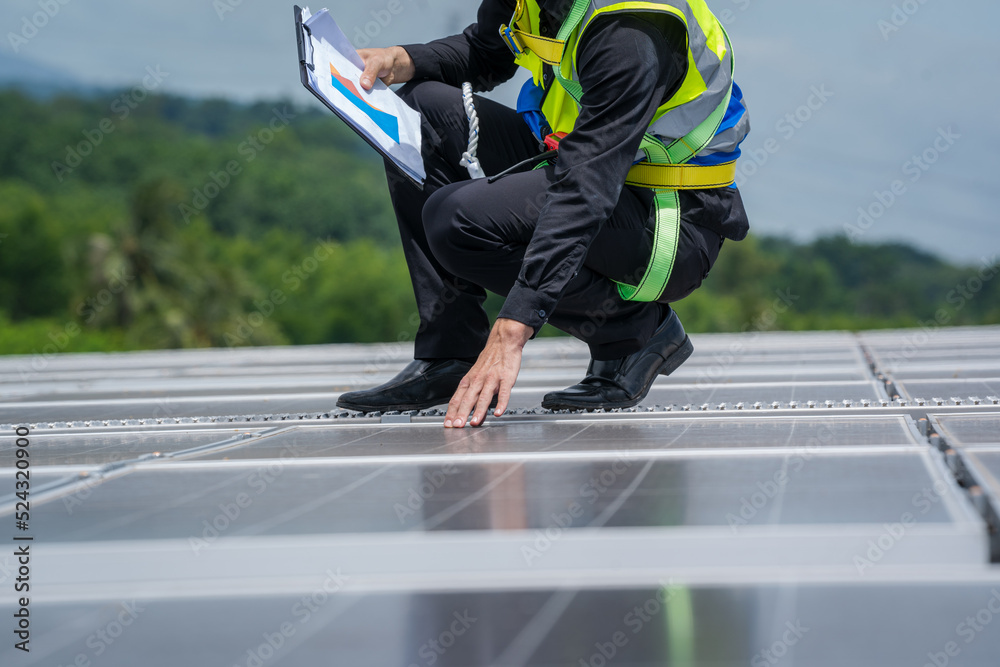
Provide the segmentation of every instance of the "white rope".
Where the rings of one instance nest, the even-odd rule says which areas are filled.
[[[484,178],[485,175],[477,157],[477,152],[479,140],[479,122],[478,115],[475,109],[472,92],[472,87],[469,82],[465,82],[462,87],[463,101],[469,125],[469,132],[468,149],[462,156],[460,164],[468,169],[470,176],[474,179]]]

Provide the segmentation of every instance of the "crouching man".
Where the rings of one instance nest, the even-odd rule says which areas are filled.
[[[741,91],[733,82],[733,49],[723,28],[703,0],[631,2],[581,0],[483,0],[476,21],[461,34],[425,44],[359,51],[366,65],[361,84],[370,88],[376,77],[388,84],[407,82],[399,94],[422,115],[427,183],[422,191],[390,167],[387,179],[421,319],[413,362],[391,381],[373,389],[342,394],[338,406],[361,411],[422,409],[449,402],[445,428],[482,425],[494,400],[496,417],[505,411],[520,368],[522,347],[547,322],[589,344],[592,360],[581,383],[545,396],[541,406],[552,409],[624,408],[641,402],[657,376],[670,374],[690,356],[693,347],[671,305],[697,289],[715,262],[725,239],[742,240],[750,229],[739,192],[733,184],[740,144],[750,129]],[[479,122],[478,158],[488,178],[472,178],[468,168],[469,128],[461,84],[483,91],[511,78],[519,65],[531,71],[515,110],[477,96],[472,99]],[[488,289],[507,298],[492,328],[482,306]]]

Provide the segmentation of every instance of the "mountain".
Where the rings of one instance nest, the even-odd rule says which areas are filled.
[[[68,93],[79,95],[89,95],[99,92],[98,88],[84,83],[77,78],[57,68],[42,64],[32,60],[0,51],[0,88],[15,88],[41,100],[57,94]]]

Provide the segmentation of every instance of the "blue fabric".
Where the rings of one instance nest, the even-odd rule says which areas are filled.
[[[544,94],[544,90],[539,86],[535,85],[532,79],[528,79],[522,87],[517,100],[516,112],[520,114],[535,136],[539,141],[543,141],[545,137],[551,134],[551,130],[541,110]]]
[[[716,135],[736,126],[747,112],[743,100],[743,93],[739,86],[734,82],[730,102],[723,120]],[[718,152],[705,156],[697,156],[689,161],[689,164],[708,166],[712,166],[737,160],[741,155],[741,151],[738,145],[734,151],[723,153]]]

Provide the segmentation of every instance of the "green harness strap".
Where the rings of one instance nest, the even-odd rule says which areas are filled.
[[[657,301],[663,293],[671,276],[676,256],[680,232],[681,214],[678,190],[656,189],[654,197],[654,204],[656,209],[653,245],[649,262],[643,275],[638,284],[634,286],[617,282],[619,294],[623,300],[648,302]],[[723,102],[706,120],[687,135],[668,146],[651,134],[646,134],[640,147],[652,164],[685,164],[706,146],[714,136],[724,117],[730,101],[728,93]]]
[[[656,189],[654,201],[656,212],[653,246],[649,263],[639,283],[634,286],[618,282],[618,292],[623,300],[650,302],[658,300],[668,283],[675,261],[679,237],[681,213],[678,190]],[[651,164],[685,164],[706,147],[715,135],[724,118],[729,105],[732,85],[718,108],[704,121],[688,134],[668,146],[647,132],[640,147]],[[578,27],[586,14],[591,0],[576,0],[557,34],[557,39],[566,42]],[[558,82],[579,105],[583,93],[581,83],[563,76],[562,69],[567,63],[570,49],[565,49],[561,64],[552,68]]]

